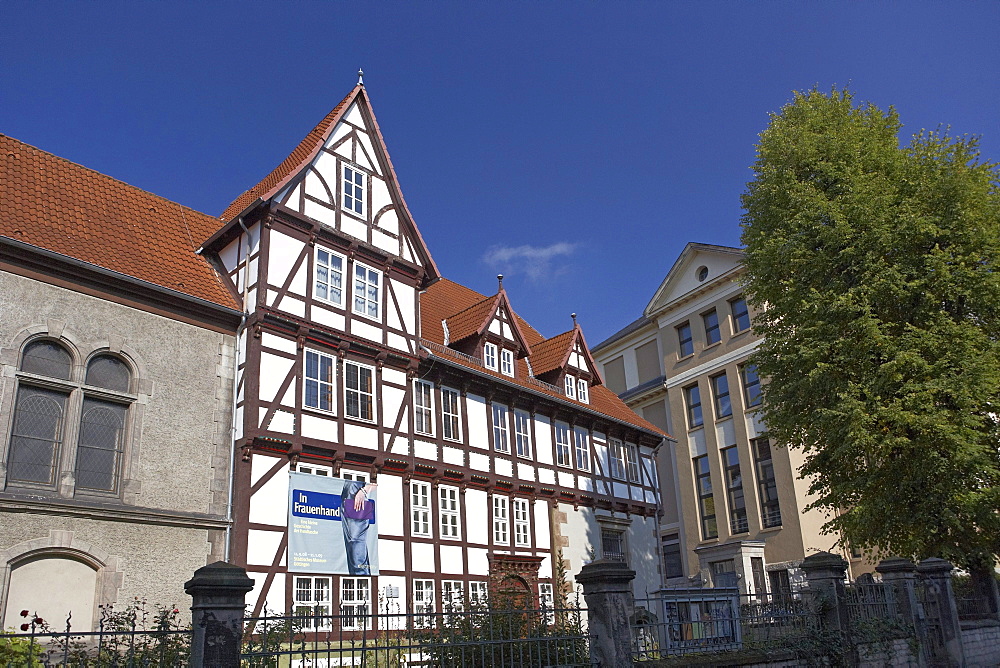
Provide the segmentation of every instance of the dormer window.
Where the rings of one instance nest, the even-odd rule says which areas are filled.
[[[348,165],[344,165],[343,170],[343,206],[344,210],[361,217],[365,217],[364,190],[365,192],[365,174],[355,167]]]
[[[567,375],[564,380],[565,394],[568,398],[576,399],[576,379],[572,376]]]
[[[577,384],[578,386],[578,391],[577,396],[579,400],[584,403],[589,403],[589,385],[587,380],[583,379],[579,379]]]
[[[514,376],[514,356],[512,351],[506,349],[500,350],[501,358],[501,363],[500,370],[502,374],[512,377]]]
[[[487,368],[495,371],[498,370],[497,363],[497,345],[488,342],[484,344],[484,363]]]

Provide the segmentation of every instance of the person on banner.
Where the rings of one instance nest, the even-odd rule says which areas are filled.
[[[346,481],[341,493],[342,503],[342,519],[348,568],[350,575],[367,576],[371,574],[370,557],[368,547],[368,529],[375,517],[375,502],[367,497],[377,487],[376,483],[363,483],[359,481]]]

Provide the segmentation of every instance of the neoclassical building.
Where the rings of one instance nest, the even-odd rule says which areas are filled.
[[[0,134],[0,508],[0,603],[4,628],[21,625],[20,609],[31,610],[61,629],[71,611],[73,628],[87,630],[98,617],[98,606],[142,597],[166,605],[184,602],[183,583],[194,569],[225,556],[228,524],[232,398],[235,363],[235,335],[243,313],[210,264],[195,254],[196,242],[216,230],[217,220]]]
[[[658,456],[664,513],[659,531],[667,585],[685,586],[737,581],[743,593],[762,595],[791,591],[801,580],[800,561],[815,549],[844,553],[855,574],[872,570],[858,554],[838,546],[838,537],[820,533],[826,518],[818,510],[805,510],[812,500],[807,482],[796,473],[803,460],[801,452],[784,448],[761,436],[765,429],[758,406],[761,380],[749,358],[760,341],[750,327],[755,313],[742,296],[743,252],[736,248],[689,242],[656,290],[641,317],[593,348],[607,386],[647,420],[674,435],[676,440]]]
[[[592,558],[627,559],[638,572],[636,591],[657,589],[656,519],[658,483],[652,454],[666,436],[662,429],[636,415],[605,387],[579,326],[546,338],[519,317],[501,281],[493,295],[480,294],[442,276],[407,207],[364,87],[359,85],[316,126],[278,167],[227,207],[219,230],[204,242],[200,253],[213,261],[250,316],[238,343],[235,497],[232,555],[255,578],[252,611],[295,609],[301,611],[355,610],[388,604],[419,612],[502,588],[536,604],[553,602],[557,558],[571,575]],[[303,481],[301,474],[358,483],[375,500],[378,538],[369,544],[370,571],[342,573],[310,567],[315,554],[290,553],[290,480]]]

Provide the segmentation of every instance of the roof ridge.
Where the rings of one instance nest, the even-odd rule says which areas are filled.
[[[212,215],[199,211],[189,206],[180,203],[141,187],[135,185],[123,180],[109,175],[87,166],[69,159],[50,152],[11,136],[5,133],[0,132],[0,137],[8,139],[28,148],[39,152],[80,169],[91,173],[154,197],[164,202],[192,212],[210,219],[216,219]]]

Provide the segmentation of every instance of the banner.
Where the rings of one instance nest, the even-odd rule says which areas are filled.
[[[378,575],[376,504],[376,484],[295,472],[291,471],[289,481],[288,549],[288,571],[363,576]]]

